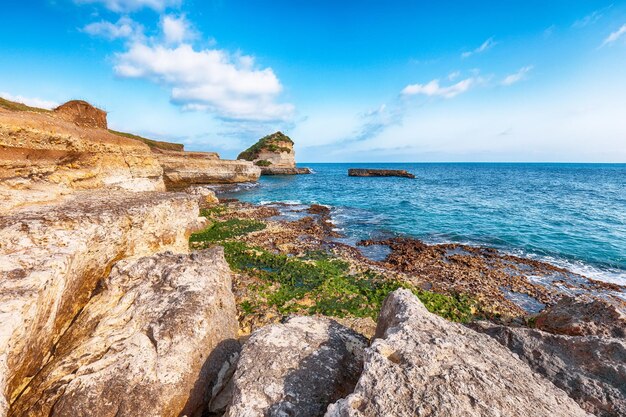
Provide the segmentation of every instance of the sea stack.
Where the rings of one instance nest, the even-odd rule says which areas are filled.
[[[310,168],[300,168],[296,167],[295,158],[295,152],[293,148],[294,142],[282,132],[279,131],[264,137],[247,149],[239,154],[238,159],[253,161],[255,165],[260,166],[262,175],[282,175],[311,174]]]

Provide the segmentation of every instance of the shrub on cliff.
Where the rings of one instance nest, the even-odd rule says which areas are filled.
[[[270,135],[268,135],[262,138],[256,143],[244,151],[240,153],[237,159],[242,159],[252,161],[258,158],[259,154],[263,151],[276,152],[290,152],[294,143],[290,138],[279,131]]]

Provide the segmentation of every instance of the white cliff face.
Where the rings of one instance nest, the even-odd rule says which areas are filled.
[[[28,389],[12,406],[11,414],[17,416],[135,416],[139,415],[162,416],[195,415],[202,411],[223,363],[229,355],[238,350],[236,311],[229,270],[221,248],[213,248],[190,255],[166,253],[118,262],[60,339],[54,356],[29,383]]]
[[[13,402],[28,383],[31,377],[47,361],[54,347],[82,307],[87,303],[99,281],[107,276],[113,264],[123,258],[149,255],[159,251],[170,250],[183,253],[188,250],[188,234],[198,225],[198,198],[187,194],[102,192],[76,192],[64,204],[34,207],[0,218],[0,345],[0,381],[0,391],[7,402]]]
[[[520,417],[537,416],[590,416],[562,391],[540,376],[509,351],[489,337],[430,313],[410,291],[402,289],[391,294],[384,303],[380,316],[375,340],[365,354],[364,370],[352,394],[330,406],[325,417],[354,416],[467,416],[471,417],[500,416]]]

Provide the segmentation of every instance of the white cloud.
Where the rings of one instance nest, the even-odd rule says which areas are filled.
[[[111,11],[118,12],[130,12],[145,8],[149,8],[160,12],[170,7],[177,7],[181,5],[182,0],[75,0],[76,3],[81,4],[101,4]]]
[[[401,94],[405,96],[419,95],[434,96],[438,96],[448,98],[454,97],[469,90],[473,86],[481,80],[476,77],[469,77],[449,86],[441,86],[438,79],[435,79],[426,84],[414,84],[408,85],[402,90]]]
[[[608,6],[601,9],[596,10],[591,13],[580,19],[575,21],[571,26],[579,29],[595,23],[601,18],[603,17],[604,13],[614,6],[612,4]]]
[[[490,49],[498,43],[493,40],[493,36],[485,41],[477,48],[471,51],[463,52],[461,55],[462,58],[467,58],[475,54],[479,54],[484,52]]]
[[[166,44],[179,44],[186,40],[193,38],[194,34],[192,31],[191,26],[184,16],[178,17],[167,15],[161,19],[161,25]]]
[[[531,65],[520,68],[517,72],[508,75],[502,80],[501,84],[507,86],[513,85],[514,84],[525,79],[527,75],[534,67]]]
[[[26,97],[19,95],[13,95],[9,93],[5,92],[0,92],[0,97],[4,98],[8,100],[16,102],[25,104],[29,106],[47,109],[52,109],[58,106],[56,102],[38,98]]]
[[[123,16],[115,23],[107,21],[94,22],[87,25],[81,31],[93,36],[99,36],[111,40],[120,39],[135,38],[143,35],[143,26],[126,16]]]
[[[171,100],[188,110],[204,110],[215,113],[221,118],[260,121],[287,120],[292,117],[294,110],[293,105],[276,103],[277,96],[282,92],[282,86],[271,68],[255,69],[253,57],[232,55],[225,51],[216,49],[194,50],[190,44],[181,44],[174,47],[162,45],[147,45],[143,43],[135,43],[125,52],[117,55],[116,74],[122,77],[135,78],[147,78],[171,88]]]
[[[602,44],[602,46],[612,43],[618,40],[623,35],[626,33],[626,23],[619,28],[619,29],[614,32],[613,32],[606,38]]]

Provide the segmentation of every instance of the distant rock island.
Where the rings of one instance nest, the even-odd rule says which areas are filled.
[[[300,168],[296,167],[295,158],[295,152],[293,148],[294,142],[287,136],[279,131],[261,138],[258,142],[239,154],[238,159],[250,161],[261,168],[262,175],[282,175],[311,174],[310,168]]]
[[[405,170],[379,169],[357,169],[353,168],[348,170],[348,175],[355,177],[398,177],[415,178],[415,175],[412,174]]]

